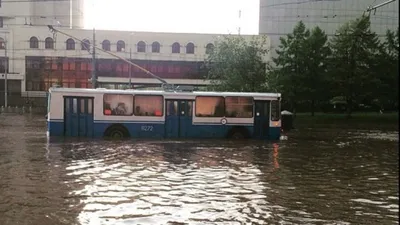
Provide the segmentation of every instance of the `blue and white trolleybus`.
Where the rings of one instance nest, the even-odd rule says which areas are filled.
[[[150,90],[117,90],[103,89],[59,88],[55,87],[49,89],[48,98],[48,112],[47,116],[48,128],[48,136],[94,137],[171,138],[249,138],[269,140],[279,140],[281,129],[280,100],[281,95],[277,93],[213,92]]]

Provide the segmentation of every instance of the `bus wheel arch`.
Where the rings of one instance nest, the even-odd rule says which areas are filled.
[[[231,128],[230,129],[228,133],[228,138],[235,139],[245,139],[249,138],[250,135],[248,129],[244,127],[240,126],[235,126]]]
[[[125,138],[130,137],[130,134],[128,130],[124,125],[120,124],[113,124],[108,127],[104,133],[105,138],[106,137],[115,138]]]

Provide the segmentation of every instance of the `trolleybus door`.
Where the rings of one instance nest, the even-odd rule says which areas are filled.
[[[81,97],[64,97],[64,130],[65,136],[69,136],[76,137],[78,136],[83,137],[93,137],[93,98]]]
[[[165,132],[165,136],[168,138],[186,137],[190,136],[189,132],[192,124],[192,110],[193,102],[186,100],[166,100],[166,113]]]
[[[269,129],[270,111],[270,101],[255,101],[255,105],[254,126],[254,136],[255,138],[266,139],[268,138]]]

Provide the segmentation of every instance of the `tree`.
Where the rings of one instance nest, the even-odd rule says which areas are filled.
[[[306,72],[304,78],[303,83],[305,90],[305,97],[310,101],[311,109],[311,115],[314,116],[315,110],[315,106],[318,101],[328,100],[329,96],[329,92],[327,92],[328,83],[327,80],[327,72],[328,58],[331,53],[330,47],[328,45],[328,39],[326,34],[318,26],[312,29],[310,37],[306,41],[306,46],[305,50],[306,58],[305,57]]]
[[[386,38],[382,45],[381,54],[378,55],[379,58],[376,60],[380,62],[377,75],[381,81],[380,85],[378,89],[379,93],[377,93],[375,97],[378,97],[380,103],[383,109],[385,105],[393,109],[398,107],[398,95],[399,87],[398,83],[399,69],[399,61],[398,63],[399,55],[399,28],[396,32],[388,30],[386,34]]]
[[[347,23],[338,29],[337,34],[331,41],[332,53],[331,70],[335,87],[336,95],[340,96],[344,96],[346,102],[347,118],[351,117],[352,110],[355,104],[360,102],[367,96],[371,95],[379,82],[379,78],[372,76],[374,75],[373,71],[377,64],[376,58],[379,52],[379,41],[377,35],[371,31],[369,17],[362,16],[362,17]]]
[[[276,76],[278,80],[277,82],[284,97],[291,107],[294,113],[296,113],[296,106],[299,101],[304,100],[305,96],[304,97],[305,91],[304,78],[307,68],[306,60],[307,62],[307,40],[311,33],[307,30],[304,24],[301,20],[295,27],[292,33],[280,38],[280,44],[276,52],[278,56],[272,60],[277,66]]]
[[[264,60],[268,53],[267,40],[265,36],[255,37],[250,40],[246,40],[244,37],[227,35],[216,41],[214,49],[209,54],[205,64],[208,68],[207,79],[211,80],[211,84],[210,89],[218,91],[254,92],[261,92],[266,91],[267,87],[266,82],[266,64]]]

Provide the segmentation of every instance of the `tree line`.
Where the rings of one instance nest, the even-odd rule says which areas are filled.
[[[399,47],[399,28],[395,31],[388,30],[385,37],[380,37],[372,31],[369,16],[362,16],[341,26],[331,38],[318,26],[308,29],[302,21],[298,22],[294,28],[292,33],[280,38],[280,43],[272,60],[265,60],[269,53],[266,36],[258,36],[249,41],[240,36],[235,36],[228,35],[215,43],[215,47],[206,60],[207,78],[211,80],[210,89],[220,91],[257,92],[281,92],[283,108],[293,111],[309,111],[313,116],[316,111],[338,111],[345,112],[349,118],[354,110],[398,110],[398,83],[399,65],[398,61]]]

